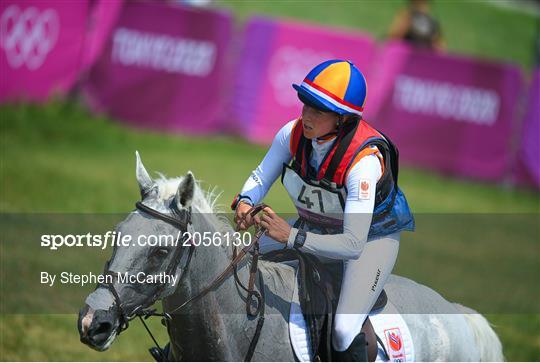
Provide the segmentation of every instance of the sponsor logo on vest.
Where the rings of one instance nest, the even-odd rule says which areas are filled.
[[[376,275],[375,280],[371,288],[372,291],[375,291],[375,289],[378,283],[381,272],[380,269],[378,269]]]
[[[471,123],[490,126],[494,124],[498,118],[500,106],[500,96],[494,90],[454,84],[446,82],[423,79],[402,75],[397,78],[395,85],[393,99],[394,106],[407,112]]]
[[[59,17],[56,11],[52,9],[48,9],[40,11],[34,7],[28,7],[22,11],[17,5],[11,5],[6,8],[0,17],[0,43],[5,52],[8,63],[12,68],[17,69],[24,65],[30,70],[36,70],[41,67],[49,53],[55,45],[58,38],[60,26]]]
[[[405,359],[405,355],[402,338],[402,335],[399,328],[391,328],[393,329],[388,329],[384,331],[384,335],[385,335],[389,350],[388,352],[391,360],[395,362],[403,362]]]
[[[115,33],[113,38],[112,61],[127,66],[132,66],[174,73],[203,77],[208,75],[213,69],[215,63],[217,48],[215,44],[210,41],[189,39],[174,37],[169,35],[144,32],[120,27]]]
[[[366,200],[370,199],[370,180],[366,179],[362,179],[360,182],[360,186],[359,199]]]

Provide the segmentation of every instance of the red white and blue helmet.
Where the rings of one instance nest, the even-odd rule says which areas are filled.
[[[298,92],[299,99],[304,103],[321,110],[334,112],[342,115],[353,114],[361,116],[363,111],[367,93],[367,83],[365,77],[357,67],[349,61],[341,60],[329,60],[318,65],[310,71],[301,84],[302,85],[293,84],[294,89]]]

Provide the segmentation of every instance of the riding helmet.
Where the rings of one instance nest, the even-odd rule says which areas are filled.
[[[361,71],[350,61],[334,59],[326,61],[318,65],[311,70],[300,85],[294,84],[292,85],[297,92],[299,99],[304,103],[320,110],[334,112],[342,115],[353,114],[361,116],[363,111],[367,93],[367,83],[365,78]]]

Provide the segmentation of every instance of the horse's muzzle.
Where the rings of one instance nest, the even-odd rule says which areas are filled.
[[[98,351],[103,351],[109,348],[113,341],[116,335],[116,330],[119,324],[119,320],[117,312],[113,309],[109,310],[94,310],[87,305],[86,305],[79,311],[78,324],[78,328],[81,342]]]

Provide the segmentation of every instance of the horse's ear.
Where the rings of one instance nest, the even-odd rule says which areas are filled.
[[[143,164],[139,154],[136,150],[136,176],[140,189],[141,197],[145,198],[144,197],[152,188],[155,184],[151,177],[150,177]]]
[[[189,171],[185,177],[184,177],[179,185],[175,198],[178,208],[186,208],[190,206],[192,202],[194,194],[195,184],[195,180],[193,174]]]

